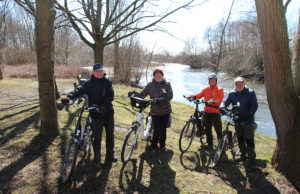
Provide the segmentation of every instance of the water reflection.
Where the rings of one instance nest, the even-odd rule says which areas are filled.
[[[212,72],[204,68],[200,70],[192,69],[186,65],[169,63],[164,66],[160,67],[164,70],[165,77],[172,85],[174,95],[173,100],[179,102],[193,106],[193,104],[184,99],[181,95],[195,94],[201,91],[201,89],[208,85],[207,76]],[[258,132],[272,137],[276,137],[275,128],[269,109],[267,101],[265,86],[264,84],[260,84],[255,82],[247,81],[246,83],[250,88],[255,90],[257,97],[259,106],[255,116],[256,121],[258,125]],[[230,91],[234,88],[233,83],[233,78],[229,77],[224,73],[219,73],[218,78],[219,86],[224,87],[224,92],[225,98]],[[147,82],[144,76],[141,81],[141,85],[145,86]],[[152,76],[152,71],[148,71],[148,81],[150,81]]]

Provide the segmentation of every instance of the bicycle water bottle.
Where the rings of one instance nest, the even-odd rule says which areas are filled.
[[[152,117],[149,115],[147,118],[147,122],[145,131],[148,132],[150,131],[152,123]]]

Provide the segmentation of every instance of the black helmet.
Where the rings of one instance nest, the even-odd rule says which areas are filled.
[[[216,79],[217,81],[217,76],[214,72],[212,75],[211,73],[208,77],[208,79]]]

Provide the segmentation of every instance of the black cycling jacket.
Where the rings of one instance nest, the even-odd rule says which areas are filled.
[[[89,80],[82,85],[77,88],[72,92],[67,95],[70,99],[75,99],[80,96],[84,94],[88,95],[88,102],[89,106],[95,104],[99,106],[104,106],[106,111],[105,112],[104,116],[110,116],[114,114],[114,110],[113,107],[112,102],[114,99],[114,91],[112,86],[112,82],[104,77],[99,79],[99,78],[94,77],[94,75],[92,75],[90,80]],[[92,113],[92,117],[101,117],[101,114],[97,113]]]

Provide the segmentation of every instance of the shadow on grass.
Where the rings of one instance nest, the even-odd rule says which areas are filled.
[[[39,99],[33,99],[31,100],[25,101],[14,105],[7,108],[0,109],[0,112],[4,112],[8,110],[12,110],[16,108],[22,108],[27,106],[34,105],[39,103],[39,101],[38,101]],[[33,103],[28,103],[31,102]]]
[[[158,153],[155,157],[150,154],[151,147],[147,146],[145,152],[140,155],[140,163],[137,169],[137,160],[130,160],[127,165],[123,165],[121,171],[120,170],[119,185],[121,190],[128,193],[131,193],[135,191],[142,193],[179,193],[179,189],[175,185],[175,180],[176,172],[170,168],[169,163],[173,156],[173,151],[171,150],[165,153]],[[142,180],[144,173],[148,174],[148,172],[144,172],[144,165],[147,164],[150,168],[150,182],[145,184]]]
[[[61,184],[60,184],[58,192],[61,193],[104,193],[109,176],[110,171],[112,167],[112,162],[108,162],[106,161],[102,166],[100,172],[94,168],[93,167],[92,162],[90,158],[90,152],[86,155],[82,156],[80,161],[77,164],[74,170],[73,174],[69,183],[65,185]]]
[[[226,184],[230,186],[235,189],[238,193],[280,193],[276,187],[265,178],[268,174],[264,174],[259,168],[252,169],[248,168],[246,164],[241,162],[237,162],[231,161],[222,157],[221,160],[216,168],[218,175],[224,182]],[[257,161],[258,164],[262,165],[266,164],[267,161]],[[245,170],[245,173],[242,173],[242,170]]]
[[[20,151],[25,154],[19,159],[4,168],[0,171],[0,190],[7,191],[9,191],[10,187],[10,184],[16,174],[28,165],[34,161],[41,156],[44,155],[47,149],[51,144],[55,137],[48,138],[38,135],[33,138],[33,139],[27,147]],[[42,180],[42,185],[41,192],[44,193],[50,192],[46,185],[46,181]],[[46,161],[48,161],[48,159],[43,157],[43,162],[44,174],[45,176],[48,172],[47,171],[48,165]]]
[[[184,169],[188,169],[189,170],[203,173],[210,174],[209,169],[209,165],[211,161],[212,156],[211,158],[212,153],[208,150],[203,148],[199,148],[199,154],[196,152],[187,152],[181,153],[180,158],[180,162]]]
[[[6,143],[13,138],[17,136],[17,134],[20,134],[25,132],[31,124],[33,124],[37,125],[39,121],[40,113],[39,111],[29,117],[18,123],[14,124],[11,126],[5,128],[0,131],[0,135],[3,135],[0,139],[0,147],[1,147]],[[4,135],[3,134],[8,130],[12,130],[10,132]]]
[[[39,103],[38,105],[31,107],[27,109],[25,109],[21,111],[8,115],[4,116],[5,117],[0,118],[0,121],[7,119],[8,119],[19,114],[21,114],[28,111],[35,109],[39,107]]]

